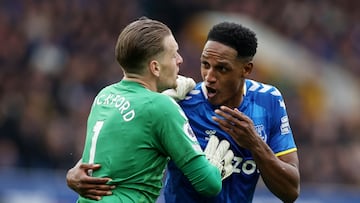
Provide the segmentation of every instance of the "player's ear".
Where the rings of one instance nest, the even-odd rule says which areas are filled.
[[[244,75],[245,77],[251,74],[251,73],[253,69],[253,63],[254,62],[250,61],[246,63],[243,70],[244,70]]]
[[[150,72],[154,75],[158,77],[160,76],[160,70],[161,70],[159,62],[155,60],[152,60],[150,63]]]

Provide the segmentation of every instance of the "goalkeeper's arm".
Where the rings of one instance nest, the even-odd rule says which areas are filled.
[[[187,162],[182,166],[178,166],[187,178],[191,183],[196,191],[205,196],[214,196],[218,194],[222,189],[221,174],[217,167],[209,163],[209,162],[203,154],[194,158]]]

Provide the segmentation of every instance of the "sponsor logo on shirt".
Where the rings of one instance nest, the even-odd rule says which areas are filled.
[[[260,173],[258,169],[257,168],[255,161],[251,159],[245,160],[243,159],[245,158],[235,156],[233,160],[233,172],[236,173],[242,173],[247,175],[251,175],[255,173]]]
[[[209,137],[216,134],[216,130],[206,130],[205,132]]]
[[[242,157],[238,156],[235,156],[232,161],[233,168],[233,172],[236,173],[241,173],[247,175],[252,175],[256,173],[260,173],[258,169],[257,168],[255,161],[251,158],[252,159],[246,159]],[[265,142],[267,138],[267,136],[263,125],[257,125],[255,127],[258,133],[262,138]],[[212,130],[208,129],[209,130],[205,130],[205,134],[207,134],[210,138],[210,136],[215,135],[216,137],[216,130]],[[208,137],[204,138],[207,139],[208,139]]]

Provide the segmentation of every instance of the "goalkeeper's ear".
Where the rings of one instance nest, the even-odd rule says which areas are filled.
[[[177,86],[176,89],[169,89],[162,92],[162,93],[167,95],[171,97],[177,101],[183,100],[186,96],[188,92],[189,92],[194,88],[196,84],[194,80],[193,79],[189,77],[186,77],[179,75],[176,81],[177,82]]]

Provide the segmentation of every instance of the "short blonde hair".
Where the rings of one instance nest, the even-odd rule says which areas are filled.
[[[153,20],[146,17],[142,17],[137,20],[131,23],[124,28],[120,34],[117,41],[115,49],[115,54],[117,62],[121,65],[125,72],[134,73],[141,73],[146,64],[154,57],[164,51],[164,38],[171,35],[171,30],[164,24],[156,20]]]

